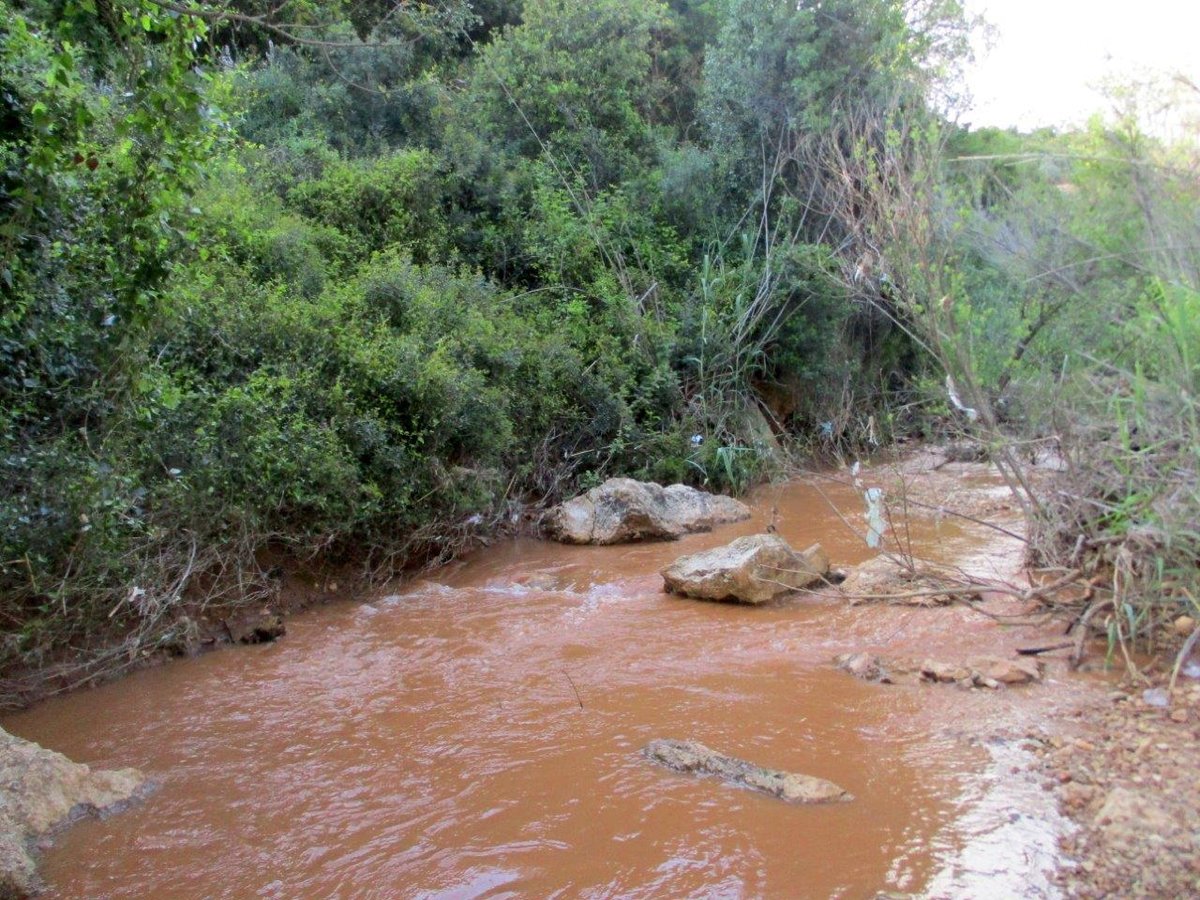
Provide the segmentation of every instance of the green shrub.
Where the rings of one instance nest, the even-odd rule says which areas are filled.
[[[429,152],[415,149],[397,152],[371,160],[340,160],[325,167],[318,178],[297,183],[287,193],[287,203],[317,225],[334,227],[347,237],[356,256],[361,259],[376,251],[396,247],[406,249],[418,260],[436,259],[443,255],[445,240],[445,224],[441,211],[443,188],[436,161]]]

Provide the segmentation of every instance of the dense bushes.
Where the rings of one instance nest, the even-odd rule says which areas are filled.
[[[618,472],[744,489],[782,446],[825,432],[850,443],[878,410],[880,395],[920,367],[910,342],[845,276],[853,222],[833,216],[836,185],[813,156],[823,132],[852,137],[866,96],[876,111],[897,102],[922,122],[930,58],[945,49],[929,35],[962,35],[953,4],[939,23],[909,21],[902,0],[839,4],[657,1],[370,4],[199,5],[189,14],[144,1],[0,3],[2,315],[0,319],[0,590],[7,631],[0,668],[45,664],[67,648],[96,650],[99,665],[155,645],[185,643],[195,630],[185,611],[261,597],[263,550],[407,563],[454,551],[465,534],[512,514],[508,502],[542,503]]]

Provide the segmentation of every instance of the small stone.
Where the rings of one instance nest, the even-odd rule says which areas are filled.
[[[1174,630],[1177,635],[1181,637],[1189,637],[1196,627],[1196,620],[1190,616],[1182,615],[1175,620],[1173,624]]]
[[[1066,783],[1062,790],[1063,803],[1068,809],[1079,810],[1087,806],[1095,796],[1095,792],[1093,788],[1074,783]]]
[[[1189,710],[1180,708],[1173,710],[1170,714],[1170,719],[1175,722],[1181,724],[1187,723],[1189,719]]]

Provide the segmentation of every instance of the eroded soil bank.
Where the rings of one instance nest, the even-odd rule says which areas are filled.
[[[852,603],[836,592],[800,596],[757,608],[686,600],[663,593],[659,569],[677,557],[774,526],[796,548],[821,540],[835,565],[855,567],[869,557],[862,498],[853,486],[825,481],[772,487],[754,496],[752,520],[673,542],[609,547],[566,547],[526,539],[497,545],[395,594],[310,611],[291,620],[283,641],[186,660],[5,718],[4,728],[98,767],[136,766],[162,785],[145,803],[111,820],[83,822],[59,838],[41,865],[53,896],[295,897],[356,896],[708,896],[869,897],[881,891],[947,896],[1054,896],[1060,840],[1072,830],[1034,768],[1030,735],[1090,704],[1108,701],[1108,679],[1067,674],[1064,661],[1050,659],[1043,683],[995,691],[922,683],[883,685],[863,682],[833,668],[834,655],[863,651],[892,657],[956,659],[1002,654],[1061,634],[1060,622],[1010,627],[962,606]],[[764,766],[829,779],[855,795],[851,803],[802,808],[709,779],[692,780],[646,763],[640,748],[659,737],[683,737]],[[901,540],[914,554],[963,567],[977,577],[1012,578],[1021,545],[981,526],[915,507]],[[1017,519],[996,479],[981,465],[956,463],[918,477],[920,496],[1013,524]],[[862,481],[896,490],[896,471],[864,470]]]

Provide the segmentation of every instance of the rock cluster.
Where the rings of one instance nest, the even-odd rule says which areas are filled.
[[[710,494],[679,484],[667,487],[626,478],[614,478],[551,510],[545,520],[545,530],[550,538],[564,543],[606,545],[648,540],[674,540],[686,534],[707,531],[717,525],[744,520],[752,515],[748,506],[730,497]]]
[[[1042,681],[1043,665],[1036,660],[1024,659],[1006,659],[998,657],[979,657],[962,664],[947,663],[929,659],[922,663],[920,669],[922,677],[929,681],[958,684],[965,687],[981,687],[997,689],[1003,686],[1012,686]]]
[[[999,657],[978,657],[963,663],[926,659],[918,665],[896,660],[886,661],[864,652],[836,656],[833,661],[838,668],[860,679],[887,684],[910,683],[919,680],[936,683],[953,683],[966,688],[974,687],[996,689],[1041,681],[1044,673],[1043,663],[1028,659],[1007,659]]]

